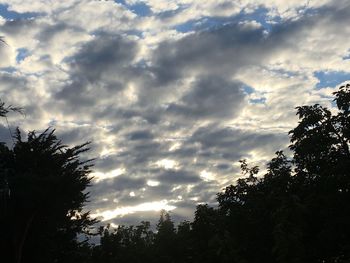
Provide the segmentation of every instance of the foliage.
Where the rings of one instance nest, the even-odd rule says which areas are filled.
[[[14,148],[10,149],[2,143],[0,150],[0,173],[2,177],[6,177],[11,191],[11,195],[8,201],[8,205],[1,222],[5,229],[6,234],[1,237],[11,244],[12,249],[8,251],[8,257],[15,255],[15,262],[73,262],[79,258],[78,251],[81,245],[77,240],[77,235],[86,232],[95,221],[89,218],[89,212],[82,212],[83,205],[87,200],[88,194],[85,190],[91,179],[89,175],[91,166],[88,161],[81,161],[78,156],[87,150],[88,143],[70,148],[64,145],[56,138],[54,131],[47,130],[38,135],[34,132],[29,132],[27,140],[23,141],[19,130],[16,131]]]
[[[8,105],[8,106],[3,102],[0,99],[0,117],[6,117],[9,112],[17,112],[23,114],[23,109],[19,107],[15,107],[11,105]],[[1,38],[0,41],[1,43]]]

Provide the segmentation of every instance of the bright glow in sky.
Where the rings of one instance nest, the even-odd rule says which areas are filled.
[[[212,173],[204,170],[200,172],[200,177],[207,181],[210,181],[215,179],[215,177],[213,173]]]
[[[102,173],[104,172],[94,172],[90,175],[92,175],[94,179],[97,183],[103,180],[110,179],[114,178],[120,175],[125,173],[126,172],[125,168],[119,168],[108,172]]]
[[[153,187],[153,186],[157,186],[161,183],[157,181],[148,180],[147,183],[147,185]]]
[[[177,165],[178,165],[176,161],[168,159],[163,159],[156,162],[156,164],[160,167],[162,167],[166,169],[175,169]]]
[[[97,213],[91,215],[94,217],[99,218],[103,218],[100,220],[104,221],[107,221],[116,217],[122,217],[126,215],[135,213],[136,212],[158,211],[164,210],[168,211],[175,210],[176,206],[169,205],[167,200],[161,200],[163,201],[158,201],[143,203],[135,206],[119,207],[115,208],[117,209],[103,211],[101,212],[97,211]]]

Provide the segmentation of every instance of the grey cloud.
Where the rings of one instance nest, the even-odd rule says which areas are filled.
[[[129,157],[131,162],[135,164],[144,164],[148,162],[153,158],[158,155],[157,153],[161,152],[162,148],[162,144],[156,142],[138,141],[138,143],[129,147],[129,153],[132,153]]]
[[[50,45],[55,36],[60,35],[58,34],[64,33],[68,31],[70,32],[74,32],[76,34],[85,32],[82,28],[66,24],[67,23],[61,22],[56,23],[58,24],[45,24],[42,29],[35,37],[41,42],[39,43],[41,47],[45,47],[45,45]]]
[[[229,69],[230,72],[234,72],[238,69],[246,65],[260,62],[263,57],[267,55],[268,50],[265,44],[264,32],[262,28],[254,29],[245,29],[238,25],[229,25],[219,29],[215,29],[196,33],[174,42],[163,42],[154,53],[154,70],[157,74],[159,83],[164,84],[179,78],[183,73],[200,71],[204,73],[218,73],[221,75]]]
[[[193,134],[189,140],[189,142],[196,143],[200,143],[201,147],[211,151],[211,154],[220,154],[220,158],[229,159],[238,159],[249,151],[255,149],[265,149],[266,152],[272,154],[277,150],[285,148],[288,139],[287,135],[270,133],[254,132],[237,129],[215,127],[214,125],[209,127],[204,127],[199,129]]]
[[[122,38],[121,36],[114,36],[102,33],[101,35],[97,35],[94,39],[83,46],[79,52],[72,58],[70,62],[72,70],[77,73],[84,74],[90,82],[95,82],[101,79],[102,75],[113,74],[117,68],[129,66],[135,55],[137,48],[135,43]]]
[[[180,95],[184,87],[184,78],[196,76],[225,76],[221,82],[225,82],[224,78],[229,78],[235,74],[239,69],[248,65],[262,64],[264,59],[271,53],[276,45],[275,43],[267,43],[265,37],[263,28],[249,29],[237,24],[232,24],[220,28],[194,33],[179,40],[173,41],[164,41],[155,49],[150,58],[150,64],[142,68],[133,68],[132,75],[140,85],[140,93],[138,96],[138,104],[147,107],[155,103],[162,104],[169,102]],[[180,112],[185,110],[185,106],[171,105],[172,111]],[[232,83],[230,86],[238,85],[238,83]]]
[[[154,187],[146,187],[146,191],[143,192],[143,196],[145,199],[146,200],[158,200],[169,199],[173,198],[173,194],[172,189],[173,185],[168,183],[168,184],[163,182],[159,185]]]
[[[113,104],[108,106],[101,110],[97,110],[92,113],[93,118],[109,120],[111,119],[115,120],[115,123],[113,129],[115,131],[119,130],[122,125],[115,124],[116,122],[121,123],[124,121],[139,121],[141,120],[147,122],[147,124],[158,124],[164,115],[166,109],[162,108],[148,105],[144,107],[140,107],[140,105],[134,105],[130,107],[117,106]]]
[[[3,143],[9,147],[11,147],[13,143],[10,132],[9,131],[8,127],[6,127],[6,125],[3,120],[2,123],[0,125],[0,136],[1,140],[0,143]],[[9,127],[11,128],[12,131],[13,129],[13,127]]]
[[[131,133],[127,135],[127,139],[128,137],[131,141],[138,140],[149,140],[154,138],[154,136],[150,131],[146,130],[139,130],[141,131],[137,131],[131,132]]]
[[[177,184],[194,183],[198,182],[201,180],[198,175],[193,172],[188,171],[184,170],[166,170],[156,177],[160,182],[165,183]]]
[[[3,25],[0,26],[0,28],[1,32],[7,35],[11,35],[11,36],[23,34],[33,29],[34,26],[35,28],[36,22],[36,21],[32,19],[19,19],[15,20],[6,20]]]
[[[179,114],[186,118],[206,118],[210,119],[231,118],[238,114],[242,106],[244,97],[241,83],[228,81],[219,76],[210,76],[200,77],[198,81],[193,85],[194,87],[186,94],[182,98],[179,103],[170,104],[167,109],[168,113]]]
[[[221,163],[221,164],[216,165],[216,168],[219,170],[227,170],[233,167],[231,166],[233,165],[225,163]]]
[[[3,94],[4,93],[10,94],[13,89],[15,88],[24,91],[26,87],[28,82],[26,78],[21,76],[16,76],[10,73],[4,72],[0,72],[0,90]],[[6,101],[8,102],[6,103],[12,103],[10,102]]]
[[[211,184],[207,182],[201,182],[200,184],[196,184],[193,188],[191,193],[192,193],[193,196],[199,198],[198,201],[198,202],[202,202],[207,203],[212,205],[212,204],[216,203],[216,193],[221,189],[217,189],[217,185],[213,183],[214,184]]]
[[[122,175],[117,177],[116,177],[115,181],[114,179],[115,186],[113,189],[117,190],[130,189],[137,189],[143,187],[145,184],[145,178],[133,178],[132,176],[128,175]]]
[[[76,144],[81,144],[91,140],[91,135],[92,131],[86,127],[82,128],[83,127],[77,128],[72,128],[70,129],[66,127],[64,129],[59,127],[56,133],[58,138],[65,144],[71,145]]]
[[[128,193],[132,190],[136,190],[145,186],[146,182],[145,178],[138,177],[128,174],[126,175],[120,175],[114,178],[102,180],[94,184],[94,187],[90,189],[91,193],[96,193],[97,195],[100,193],[115,193],[115,195],[119,194],[121,190],[122,191],[129,191]]]
[[[97,158],[95,162],[94,169],[101,172],[107,172],[111,170],[115,169],[120,166],[121,162],[120,164],[119,156],[115,154],[114,155],[110,155],[103,158]]]
[[[131,64],[137,51],[137,47],[136,43],[118,36],[114,36],[106,33],[101,33],[95,36],[93,40],[88,42],[82,46],[77,54],[70,58],[66,58],[66,62],[70,64],[70,81],[64,86],[62,90],[55,94],[55,98],[69,103],[68,105],[74,108],[84,105],[85,107],[94,105],[98,102],[106,101],[103,106],[105,107],[110,103],[112,98],[118,98],[118,92],[124,89],[131,71]]]

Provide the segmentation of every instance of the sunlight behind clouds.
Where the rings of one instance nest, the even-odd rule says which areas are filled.
[[[204,170],[200,172],[200,177],[204,179],[206,181],[210,181],[215,180],[215,175],[211,172],[209,172],[205,170]]]
[[[97,211],[97,213],[90,215],[93,217],[97,218],[101,218],[102,221],[107,221],[117,217],[122,217],[126,215],[131,214],[138,212],[155,211],[167,210],[168,211],[174,210],[177,207],[170,205],[169,205],[167,200],[162,200],[160,201],[148,202],[140,204],[135,206],[119,207],[113,210],[102,211],[102,212]]]
[[[119,176],[123,174],[125,174],[126,170],[125,168],[119,168],[106,173],[100,172],[94,172],[91,174],[96,182],[97,183],[104,180],[111,179],[112,179]]]
[[[163,159],[158,161],[157,160],[156,165],[165,169],[176,169],[178,167],[178,163],[174,160],[168,159]]]
[[[147,185],[152,187],[157,186],[161,183],[160,182],[151,180],[148,180],[147,183]]]

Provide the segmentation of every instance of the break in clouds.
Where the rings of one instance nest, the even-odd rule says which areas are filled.
[[[350,78],[349,64],[350,6],[346,1],[278,1],[197,1],[189,0],[165,1],[143,0],[108,1],[37,1],[33,3],[14,0],[0,2],[0,32],[8,44],[0,46],[0,94],[2,101],[25,108],[25,116],[10,115],[9,122],[13,130],[17,126],[26,131],[33,130],[41,131],[48,127],[54,127],[64,144],[75,145],[91,140],[91,150],[85,158],[96,158],[88,209],[101,219],[115,224],[136,223],[142,220],[156,221],[160,209],[172,210],[172,217],[178,220],[191,218],[194,207],[200,203],[215,204],[216,193],[240,176],[238,160],[245,158],[255,165],[263,165],[278,150],[288,148],[288,131],[296,125],[295,106],[318,103],[332,108],[331,95],[335,88]],[[3,121],[0,132],[8,144],[12,143]]]

